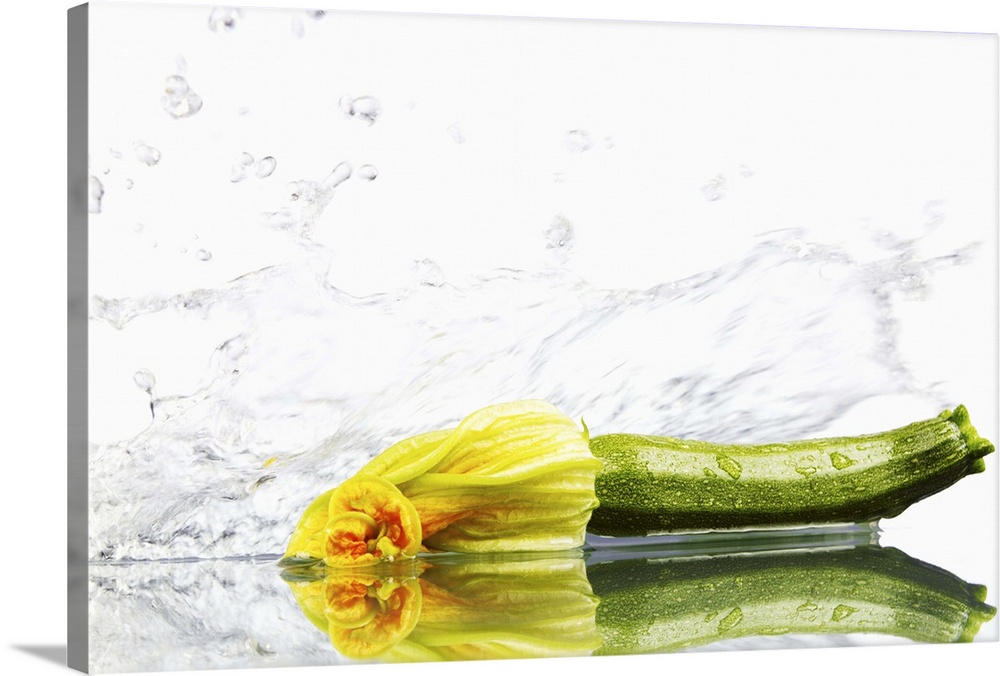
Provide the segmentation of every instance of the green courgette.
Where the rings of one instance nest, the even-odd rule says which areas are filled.
[[[595,489],[600,505],[593,513],[587,529],[591,534],[620,537],[643,536],[659,533],[765,529],[837,523],[861,523],[898,515],[910,505],[944,489],[968,475],[984,471],[983,457],[994,451],[993,445],[976,432],[963,405],[936,417],[887,432],[867,435],[758,445],[726,445],[699,441],[629,434],[612,434],[592,437],[589,450],[604,463],[597,475]]]
[[[734,555],[614,560],[587,566],[587,575],[594,592],[600,599],[595,620],[603,642],[595,654],[606,655],[670,652],[742,637],[796,634],[882,634],[924,643],[971,642],[983,624],[993,618],[997,609],[985,603],[986,587],[969,583],[944,570],[920,561],[894,548],[865,546],[847,549],[801,550]]]

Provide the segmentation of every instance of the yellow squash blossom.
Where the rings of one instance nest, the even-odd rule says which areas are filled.
[[[455,429],[431,432],[408,438],[388,448],[342,485],[318,497],[304,512],[286,549],[286,561],[322,559],[330,567],[365,565],[413,557],[420,551],[497,552],[554,551],[582,546],[591,512],[598,504],[593,484],[601,462],[590,453],[588,433],[545,401],[529,400],[489,406],[468,416]]]

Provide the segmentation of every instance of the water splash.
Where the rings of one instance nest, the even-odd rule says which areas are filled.
[[[358,176],[364,180],[371,181],[375,179],[378,175],[378,170],[374,166],[366,164],[358,168]]]
[[[271,156],[268,156],[261,159],[257,164],[255,173],[256,177],[261,179],[269,177],[276,170],[277,162],[275,158]]]
[[[577,129],[566,132],[565,143],[567,149],[572,152],[580,153],[591,149],[594,145],[594,140],[592,136],[587,130]]]
[[[88,212],[94,214],[101,213],[102,207],[102,200],[105,192],[104,187],[100,179],[95,176],[90,175],[88,185]]]
[[[246,179],[248,174],[249,169],[253,166],[255,159],[248,153],[242,152],[234,161],[231,167],[230,177],[230,181],[234,183],[240,182]]]
[[[711,202],[721,200],[726,194],[727,190],[727,186],[725,178],[722,174],[718,174],[707,183],[700,188],[706,199]]]
[[[419,284],[435,287],[440,287],[444,285],[446,280],[443,272],[439,265],[430,259],[426,258],[418,261],[414,261],[413,270],[415,278]]]
[[[447,130],[450,137],[455,144],[464,144],[466,140],[465,134],[457,122],[450,125]]]
[[[574,231],[571,221],[560,215],[554,218],[545,233],[546,244],[546,248],[553,252],[557,260],[561,263],[566,262],[571,255],[574,243]]]
[[[141,141],[137,141],[134,146],[135,153],[140,162],[151,167],[156,165],[160,162],[161,156],[161,152],[157,149],[148,145]]]
[[[186,118],[194,115],[201,110],[203,102],[200,96],[191,89],[186,79],[178,74],[166,78],[165,90],[161,102],[165,111],[176,119]]]
[[[239,21],[242,17],[242,10],[234,7],[216,7],[211,10],[208,20],[208,28],[213,32],[229,32],[235,29]]]
[[[212,327],[241,326],[237,334],[222,335],[202,382],[193,392],[156,397],[151,425],[128,440],[93,447],[91,458],[91,557],[111,559],[278,554],[307,501],[340,482],[383,448],[410,434],[451,426],[472,410],[497,401],[528,397],[547,398],[571,416],[584,416],[593,432],[623,431],[748,443],[809,436],[867,398],[889,394],[933,394],[933,388],[915,381],[898,355],[894,302],[929,284],[937,270],[968,260],[962,250],[934,258],[920,257],[913,242],[900,241],[881,258],[860,262],[842,247],[808,240],[803,230],[786,230],[765,234],[742,258],[699,274],[641,289],[595,287],[561,266],[538,272],[499,270],[462,284],[449,283],[432,260],[417,261],[413,285],[360,298],[346,294],[328,281],[332,252],[314,246],[299,260],[254,271],[215,288],[134,298],[93,298],[91,317],[123,331],[144,317],[166,312],[200,318]],[[349,166],[339,165],[324,181],[296,183],[295,200],[314,210],[351,174]],[[570,229],[557,220],[552,234],[566,243]]]
[[[354,98],[347,96],[341,98],[339,104],[342,112],[350,117],[354,117],[364,121],[369,125],[373,124],[381,114],[382,110],[380,102],[372,96],[365,95]]]
[[[264,222],[269,227],[288,232],[298,239],[299,243],[311,244],[312,234],[322,214],[332,201],[336,188],[352,176],[352,168],[348,162],[340,162],[322,181],[308,180],[300,180],[288,184],[289,200],[294,205],[264,213]]]

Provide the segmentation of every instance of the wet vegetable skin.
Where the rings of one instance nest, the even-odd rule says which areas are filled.
[[[594,511],[587,530],[598,535],[622,537],[642,536],[655,533],[791,527],[827,523],[860,523],[898,515],[910,505],[986,468],[983,459],[995,447],[976,432],[963,405],[936,417],[878,434],[756,445],[728,445],[699,441],[629,434],[610,434],[591,438],[590,451],[604,463],[594,485],[601,505]]]

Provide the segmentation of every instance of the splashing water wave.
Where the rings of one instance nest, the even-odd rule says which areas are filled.
[[[841,247],[806,241],[804,230],[766,232],[744,257],[700,274],[644,289],[602,289],[558,267],[541,272],[498,270],[465,283],[415,283],[410,287],[363,297],[351,296],[328,282],[332,252],[312,243],[301,261],[256,270],[218,287],[168,296],[92,299],[92,318],[121,330],[151,314],[170,312],[211,320],[218,314],[238,315],[244,328],[220,342],[202,385],[191,394],[158,396],[149,385],[153,422],[131,439],[91,447],[91,560],[123,560],[280,554],[300,512],[314,496],[343,480],[382,449],[406,435],[451,426],[472,410],[499,401],[530,397],[545,398],[598,433],[626,431],[749,442],[802,437],[818,431],[863,399],[890,394],[924,394],[899,357],[894,304],[901,295],[920,294],[936,270],[966,261],[968,250],[920,259],[912,241],[893,241],[882,258],[861,263]],[[343,165],[321,184],[309,185],[298,228],[302,237],[350,170]]]

